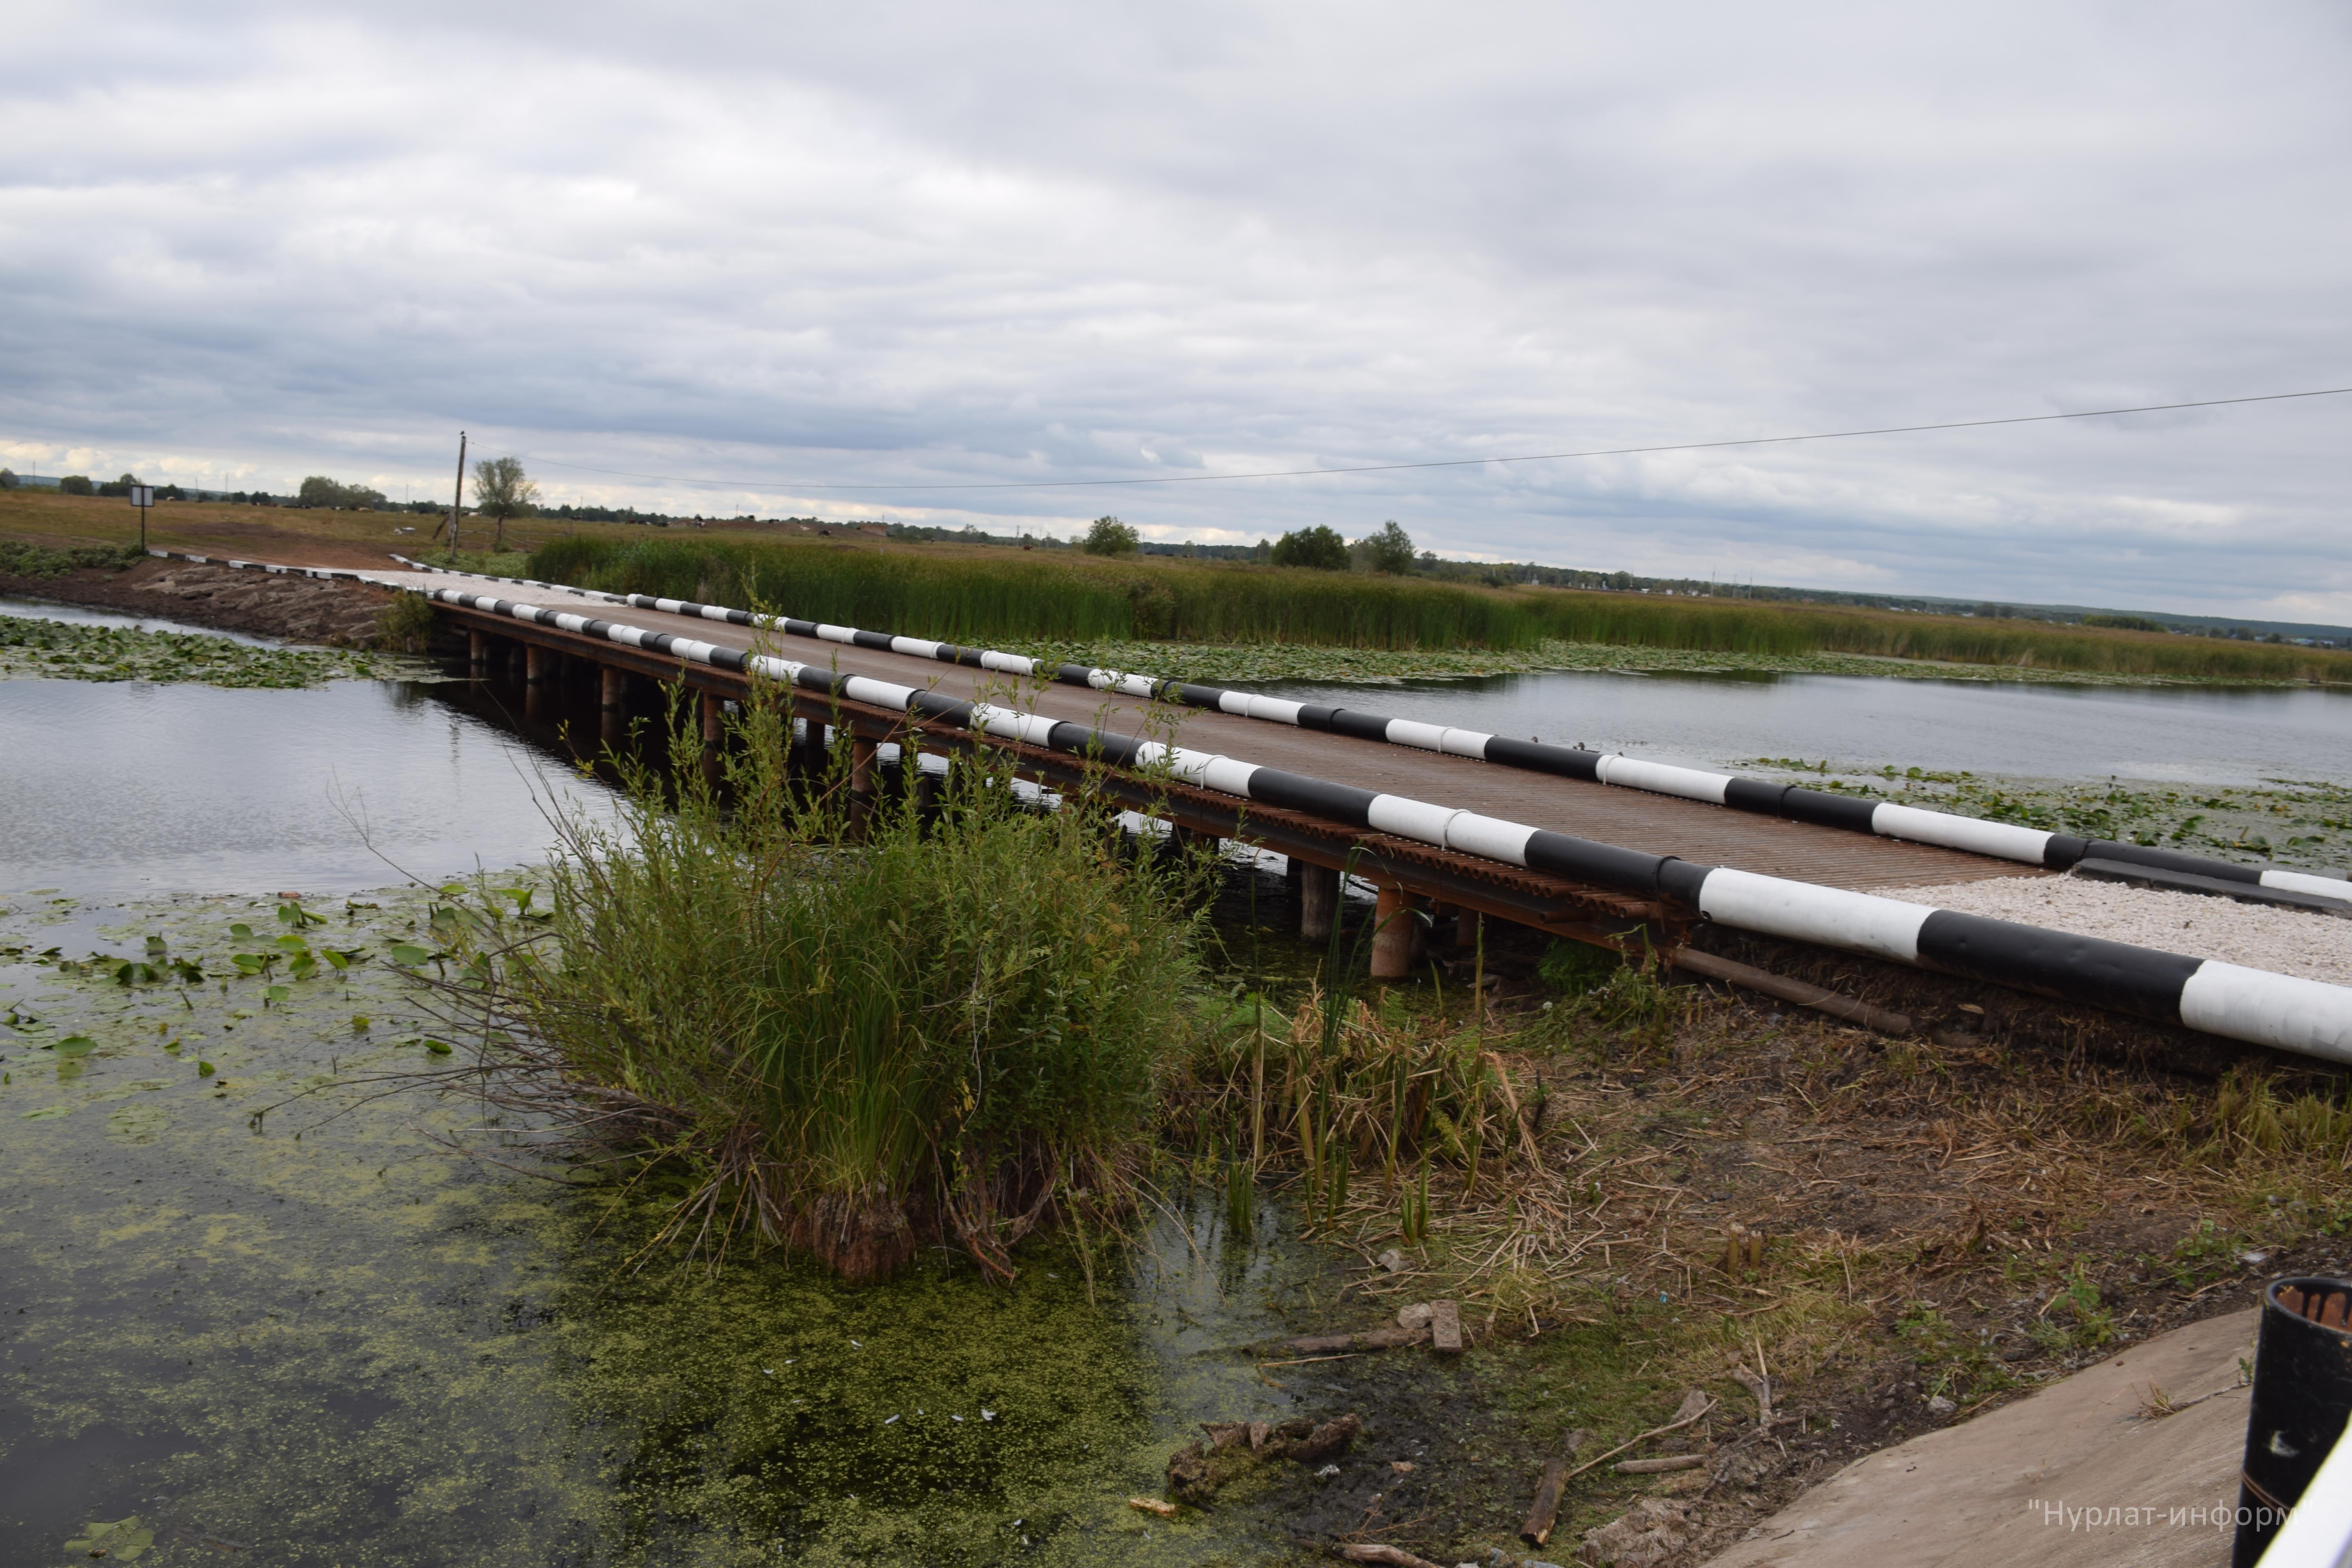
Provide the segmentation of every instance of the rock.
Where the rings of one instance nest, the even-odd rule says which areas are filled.
[[[1400,1249],[1391,1248],[1377,1256],[1375,1262],[1387,1272],[1392,1275],[1402,1273],[1406,1266],[1406,1260]]]
[[[1752,1490],[1780,1470],[1787,1461],[1777,1444],[1762,1439],[1755,1439],[1728,1447],[1719,1455],[1713,1468],[1713,1477],[1717,1482]]]
[[[1703,1390],[1693,1388],[1686,1392],[1670,1420],[1670,1424],[1678,1424],[1689,1421],[1706,1411],[1713,1402]]]
[[[1957,1413],[1958,1407],[1955,1402],[1945,1396],[1940,1394],[1931,1397],[1927,1403],[1927,1408],[1931,1415],[1940,1418],[1949,1416]]]
[[[1645,1499],[1627,1513],[1607,1525],[1585,1533],[1586,1554],[1592,1563],[1622,1568],[1651,1568],[1674,1553],[1689,1539],[1692,1526],[1686,1505],[1654,1499]]]
[[[1433,1350],[1442,1354],[1457,1354],[1464,1349],[1464,1342],[1458,1306],[1452,1300],[1438,1300],[1431,1303],[1432,1314],[1430,1328]]]
[[[1422,1302],[1408,1305],[1398,1310],[1396,1320],[1398,1327],[1408,1330],[1419,1330],[1424,1328],[1431,1322],[1433,1310],[1431,1303]]]

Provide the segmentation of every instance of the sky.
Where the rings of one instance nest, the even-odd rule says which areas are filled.
[[[551,500],[725,515],[821,515],[1067,532],[1112,511],[1152,539],[1248,542],[1318,522],[1356,538],[1391,518],[1440,553],[1726,580],[2352,623],[2352,396],[1785,446],[1213,483],[1199,476],[1689,443],[2352,386],[2352,13],[2340,5],[1005,5],[135,4],[17,0],[0,114],[0,460],[17,469],[287,492],[309,473],[446,500],[462,428],[474,456],[519,455]],[[1171,479],[1187,483],[1048,488],[1044,481]]]

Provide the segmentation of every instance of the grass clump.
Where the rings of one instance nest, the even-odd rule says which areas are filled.
[[[97,545],[54,548],[18,540],[0,539],[0,574],[39,579],[59,577],[78,569],[89,568],[120,571],[147,557],[135,546]]]
[[[556,1138],[593,1157],[666,1168],[684,1187],[667,1234],[718,1252],[740,1233],[802,1247],[852,1279],[884,1277],[934,1240],[961,1246],[993,1274],[1010,1276],[1006,1248],[1045,1219],[1114,1209],[1128,1197],[1154,1117],[1159,1068],[1185,1027],[1195,933],[1170,872],[1122,853],[1098,814],[1076,802],[1055,813],[1025,807],[1001,770],[961,763],[935,804],[927,789],[864,810],[851,804],[842,766],[815,778],[787,772],[788,708],[767,691],[734,721],[723,762],[707,771],[688,708],[679,708],[668,776],[621,763],[629,804],[614,827],[564,817],[549,881],[552,912],[541,933],[517,938],[483,910],[470,928],[469,978],[449,994],[453,1012],[485,1016],[478,1063],[489,1098],[549,1117]]]

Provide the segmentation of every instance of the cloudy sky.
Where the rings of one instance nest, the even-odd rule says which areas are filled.
[[[2352,621],[2352,397],[1809,445],[1315,478],[1068,489],[1038,480],[1151,479],[1687,442],[2352,386],[2352,14],[2339,5],[764,5],[128,4],[18,0],[0,111],[0,458],[16,468],[287,489],[308,472],[445,494],[461,426],[479,454],[519,453],[556,500],[1067,529],[1108,510],[1161,539],[1244,540],[1316,521],[1358,535],[1391,517],[1444,552],[1807,584]]]

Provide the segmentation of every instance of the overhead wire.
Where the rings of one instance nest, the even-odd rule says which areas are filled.
[[[1688,452],[2014,426],[2309,399],[2352,395],[2352,386],[2094,409],[1785,435],[1485,457],[1225,473],[1093,479],[896,483],[719,479],[614,470],[531,455],[530,461],[548,467],[648,481],[768,491],[890,492],[897,493],[1085,488],[1117,488],[1349,475]]]

